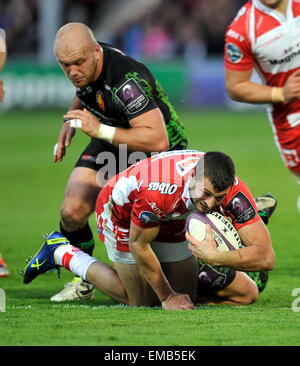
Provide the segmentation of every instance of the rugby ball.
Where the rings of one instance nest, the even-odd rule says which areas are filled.
[[[236,250],[242,247],[242,243],[238,233],[231,223],[222,215],[218,212],[202,213],[199,211],[194,211],[188,216],[187,220],[187,224],[186,228],[189,234],[196,239],[201,241],[205,240],[206,236],[206,224],[210,225],[212,229],[212,235],[216,242],[217,246],[220,251]]]

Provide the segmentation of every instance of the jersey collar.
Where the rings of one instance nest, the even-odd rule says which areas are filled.
[[[192,201],[191,198],[189,187],[190,185],[190,179],[188,178],[185,182],[183,192],[181,198],[182,196],[182,201],[183,201],[187,209],[190,210],[195,208],[195,206]]]
[[[290,19],[294,17],[293,15],[292,6],[293,0],[289,0],[287,6],[287,11],[286,16],[276,10],[270,8],[264,5],[258,0],[252,0],[252,2],[255,8],[256,8],[264,13],[273,17],[281,23],[286,22],[288,18],[289,19]]]

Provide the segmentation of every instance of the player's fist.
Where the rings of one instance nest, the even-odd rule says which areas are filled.
[[[288,77],[282,89],[285,102],[289,102],[300,98],[300,70],[297,70]]]
[[[195,308],[195,307],[189,296],[190,295],[185,294],[175,293],[171,295],[166,299],[166,300],[162,302],[162,305],[163,309],[168,310],[191,310]]]

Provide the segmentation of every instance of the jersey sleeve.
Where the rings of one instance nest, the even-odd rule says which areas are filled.
[[[245,183],[237,177],[235,183],[229,192],[224,202],[226,214],[230,216],[232,220],[232,223],[236,230],[238,230],[245,226],[256,222],[261,219],[258,213],[257,207],[253,197],[249,189]]]
[[[161,225],[163,219],[166,215],[164,202],[162,196],[159,191],[149,191],[145,189],[141,191],[138,198],[132,206],[131,219],[135,225],[144,228],[148,228],[157,227]]]
[[[114,83],[112,90],[113,98],[117,108],[124,113],[129,120],[130,120],[136,117],[158,107],[154,99],[154,87],[155,79],[145,65],[142,64],[126,56],[122,56],[122,68],[118,78]]]
[[[237,71],[247,71],[253,69],[254,65],[254,56],[252,52],[251,45],[248,34],[247,30],[247,8],[243,7],[239,12],[236,17],[230,25],[227,30],[225,37],[224,64],[226,69]]]

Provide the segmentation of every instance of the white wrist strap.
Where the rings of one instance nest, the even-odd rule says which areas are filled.
[[[67,123],[71,126],[69,127],[78,128],[82,128],[82,121],[79,119],[68,119],[70,120],[66,120],[66,124]]]
[[[98,133],[98,138],[102,139],[110,143],[112,143],[116,131],[116,127],[109,126],[102,123],[99,128]]]

